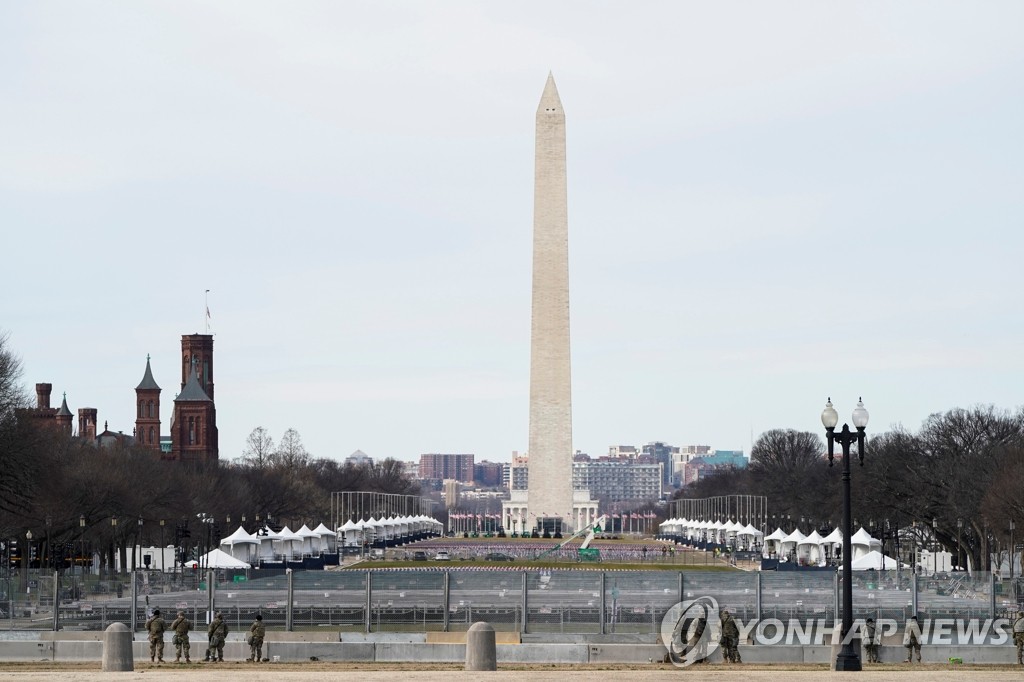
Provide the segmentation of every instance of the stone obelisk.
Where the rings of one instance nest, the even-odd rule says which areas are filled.
[[[532,301],[528,484],[528,510],[537,523],[543,518],[560,518],[563,531],[573,526],[571,394],[569,310],[567,193],[566,172],[565,117],[553,77],[549,74],[536,115],[535,182]]]

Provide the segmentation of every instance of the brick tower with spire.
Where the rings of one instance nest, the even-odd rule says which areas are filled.
[[[213,377],[213,335],[182,335],[182,391],[175,399],[171,425],[171,451],[166,459],[203,464],[217,463],[219,456],[215,405],[213,399],[214,384]]]
[[[143,379],[136,389],[137,414],[135,430],[136,443],[154,450],[160,450],[160,397],[161,389],[154,380],[150,363],[150,357],[148,354]]]

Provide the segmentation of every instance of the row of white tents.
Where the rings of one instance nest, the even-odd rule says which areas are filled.
[[[397,517],[348,521],[333,532],[322,523],[312,530],[306,524],[294,532],[286,526],[277,532],[266,526],[254,534],[250,534],[241,526],[233,533],[220,541],[219,546],[196,562],[199,566],[214,568],[249,568],[260,561],[292,561],[338,551],[339,547],[357,547],[365,543],[391,542],[426,533],[439,533],[443,528],[442,524],[434,519],[424,516],[401,516]]]
[[[718,521],[693,521],[682,518],[671,518],[660,524],[661,534],[680,536],[688,540],[700,540],[716,544],[731,545],[742,549],[753,545],[764,534],[750,524],[743,525],[733,521],[724,522]]]
[[[758,538],[763,536],[762,554],[766,558],[775,557],[790,558],[804,565],[826,565],[829,558],[836,556],[836,548],[843,544],[842,534],[837,528],[824,537],[815,529],[807,536],[797,529],[788,534],[779,528],[767,536],[749,524],[744,525],[731,521],[690,521],[686,519],[670,519],[660,524],[662,534],[679,536],[692,540],[704,540],[718,544],[734,545],[741,548],[755,544]],[[851,567],[855,570],[880,569],[889,570],[897,568],[897,561],[881,553],[881,541],[873,537],[862,527],[851,536]]]

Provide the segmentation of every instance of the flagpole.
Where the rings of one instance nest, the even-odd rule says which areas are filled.
[[[208,335],[209,333],[209,318],[208,297],[209,289],[206,289],[204,296],[204,322],[205,334]]]

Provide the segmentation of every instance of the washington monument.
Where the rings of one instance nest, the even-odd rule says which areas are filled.
[[[535,185],[533,253],[530,396],[529,420],[528,501],[530,514],[540,523],[543,518],[561,518],[564,530],[573,526],[572,449],[568,260],[568,239],[565,116],[553,77],[549,74],[536,114]]]

